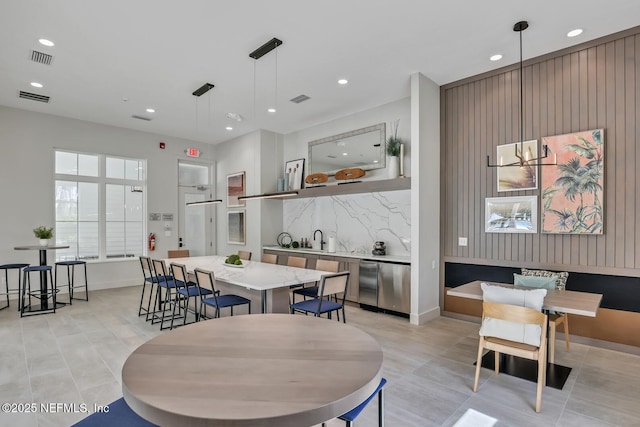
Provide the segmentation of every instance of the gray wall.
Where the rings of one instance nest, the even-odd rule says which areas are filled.
[[[640,115],[640,29],[636,28],[625,32],[526,62],[524,69],[524,140],[599,128],[605,128],[605,215],[604,234],[599,236],[536,234],[488,234],[484,232],[484,198],[500,196],[540,195],[540,190],[496,193],[496,169],[485,166],[487,154],[495,161],[496,145],[519,141],[519,72],[517,67],[511,67],[445,86],[441,90],[443,125],[441,136],[442,162],[442,192],[441,216],[443,227],[442,241],[444,261],[511,266],[530,266],[619,275],[640,276],[640,174],[637,170],[640,159],[638,144]],[[469,237],[468,247],[458,246],[458,236]]]
[[[147,212],[174,213],[172,237],[164,237],[163,222],[148,222],[148,232],[157,233],[155,257],[166,257],[167,249],[177,249],[178,235],[177,231],[178,195],[177,191],[178,159],[185,158],[184,150],[189,147],[199,148],[203,153],[201,160],[212,160],[212,147],[206,144],[159,135],[4,107],[0,107],[0,201],[0,263],[23,262],[38,264],[38,251],[14,251],[14,246],[38,244],[31,229],[39,225],[53,226],[55,221],[54,202],[54,148],[147,159]],[[141,283],[140,263],[137,259],[122,261],[91,262],[88,268],[91,289],[115,287]],[[166,149],[161,151],[158,147],[160,141],[166,142]],[[55,260],[52,252],[47,260],[50,264]]]

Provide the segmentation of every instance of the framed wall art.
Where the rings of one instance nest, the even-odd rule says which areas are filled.
[[[228,220],[227,227],[228,233],[228,237],[227,244],[233,244],[246,245],[246,227],[245,210],[236,210],[232,211],[227,211]]]
[[[520,165],[520,160],[516,155],[516,150],[520,151],[521,143],[512,143],[497,146],[497,160],[499,165],[515,165],[511,166],[497,167],[497,191],[502,192],[538,189],[538,167],[525,164],[522,168]],[[523,155],[525,159],[537,159],[537,140],[530,140],[522,143],[522,147],[524,151]]]
[[[303,188],[304,174],[305,159],[298,159],[296,160],[290,160],[285,163],[284,176],[288,179],[289,186],[285,181],[285,187],[291,190],[298,190]]]
[[[521,197],[509,197],[485,198],[485,232],[490,233],[537,233],[537,196],[523,196]]]
[[[557,166],[546,166],[542,168],[542,224],[541,228],[543,233],[566,234],[603,234],[604,217],[603,213],[604,191],[604,129],[597,129],[547,137],[542,138],[556,160]]]
[[[245,202],[238,200],[239,196],[245,196],[245,171],[236,173],[227,175],[227,207],[240,207],[245,206]]]

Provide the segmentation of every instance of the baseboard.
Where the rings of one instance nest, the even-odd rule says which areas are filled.
[[[418,325],[424,324],[440,317],[440,307],[435,307],[425,312],[418,314],[411,313],[409,318],[411,324]]]

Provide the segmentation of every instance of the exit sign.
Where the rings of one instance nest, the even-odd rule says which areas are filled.
[[[199,149],[195,148],[188,148],[186,152],[187,156],[192,157],[198,157],[200,156],[200,152]]]

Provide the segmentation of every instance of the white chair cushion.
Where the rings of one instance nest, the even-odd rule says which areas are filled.
[[[536,346],[540,346],[541,328],[539,325],[529,325],[485,317],[482,322],[479,334],[483,336],[495,337]],[[507,288],[499,286],[493,286],[486,283],[481,283],[481,287],[483,291],[483,301],[520,306],[530,308],[537,311],[541,311],[545,297],[547,293],[547,289],[534,289],[530,290]]]

